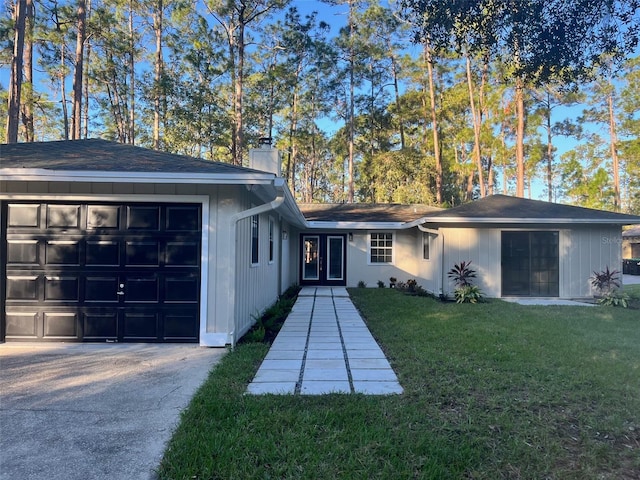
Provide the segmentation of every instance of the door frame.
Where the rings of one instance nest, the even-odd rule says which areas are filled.
[[[300,285],[316,286],[346,286],[347,278],[347,235],[342,233],[330,233],[302,232],[299,237],[299,253],[297,261],[299,268],[299,281]],[[305,279],[304,269],[306,252],[305,245],[305,241],[310,238],[318,238],[318,243],[317,252],[318,258],[317,269],[318,273],[317,278]],[[329,278],[331,253],[330,244],[330,239],[340,239],[342,242],[342,250],[340,258],[341,262],[340,266],[342,273],[341,278],[333,279]]]

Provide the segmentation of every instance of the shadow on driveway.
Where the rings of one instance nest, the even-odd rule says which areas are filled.
[[[13,344],[0,344],[0,479],[96,480],[105,479],[153,479],[166,444],[179,420],[179,415],[226,350],[179,344]]]

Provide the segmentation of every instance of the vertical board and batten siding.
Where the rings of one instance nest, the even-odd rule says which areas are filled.
[[[621,271],[622,260],[621,243],[621,226],[590,226],[588,227],[575,227],[570,230],[564,230],[561,235],[560,252],[560,273],[561,277],[560,288],[560,296],[567,298],[591,297],[596,293],[592,288],[590,279],[594,272],[599,272],[607,269]]]
[[[447,276],[447,272],[456,264],[472,261],[471,266],[477,273],[476,283],[485,295],[491,297],[499,297],[501,292],[501,273],[500,269],[501,261],[501,244],[500,229],[452,228],[440,228],[445,239],[444,243],[443,280],[443,293],[452,296],[455,286]]]
[[[275,220],[275,232],[280,232],[280,223],[277,212],[268,212],[259,215],[259,245],[258,264],[252,266],[251,251],[251,217],[246,218],[239,221],[236,228],[235,279],[235,299],[234,303],[235,313],[235,322],[234,341],[238,341],[251,327],[262,313],[277,300],[279,293],[278,277],[279,273],[279,249],[280,235],[274,235],[274,249],[275,257],[273,262],[269,264],[269,216]],[[242,206],[242,210],[246,210],[262,203],[260,201],[252,203],[248,193],[238,203]],[[234,277],[229,277],[230,281]]]

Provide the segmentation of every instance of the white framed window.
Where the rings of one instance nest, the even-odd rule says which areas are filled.
[[[273,217],[269,217],[269,262],[270,264],[274,262],[275,254],[275,221]]]
[[[369,234],[369,264],[392,264],[394,260],[393,248],[394,246],[394,234],[390,232],[373,232]]]
[[[259,215],[253,215],[251,218],[251,264],[256,266],[259,262]]]

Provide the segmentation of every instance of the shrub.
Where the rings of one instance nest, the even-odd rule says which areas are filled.
[[[385,288],[385,283],[383,281],[379,280],[377,282],[378,288]]]
[[[617,307],[628,308],[630,298],[627,294],[619,292],[618,290],[614,290],[604,294],[601,298],[598,299],[598,304],[605,306],[612,306]]]
[[[471,279],[476,278],[476,273],[474,269],[470,268],[471,261],[467,262],[463,261],[459,264],[455,264],[453,268],[447,273],[448,277],[452,279],[457,287],[463,287],[472,285]]]
[[[609,270],[608,265],[606,269],[600,272],[593,272],[593,276],[591,278],[591,283],[600,295],[606,295],[611,293],[621,287],[620,275],[620,271],[616,270]]]
[[[461,263],[457,264],[448,272],[448,277],[453,280],[456,286],[454,293],[456,303],[476,303],[482,299],[482,293],[479,287],[472,284],[472,279],[476,278],[476,271],[470,267],[471,262],[462,261]]]
[[[467,285],[460,287],[456,288],[454,294],[456,303],[477,303],[482,300],[482,293],[479,287],[474,285]]]
[[[358,288],[366,288],[367,286],[366,282],[365,282],[362,280],[360,280],[357,285]]]

